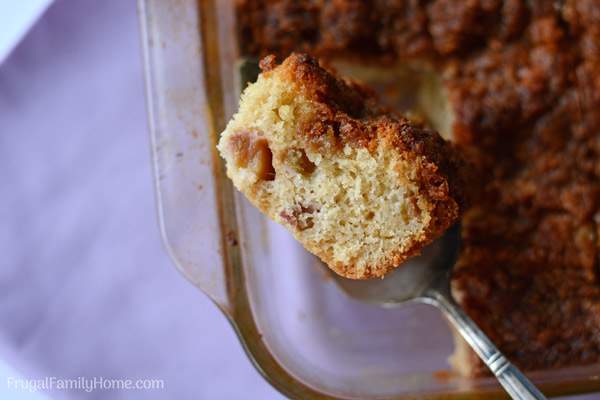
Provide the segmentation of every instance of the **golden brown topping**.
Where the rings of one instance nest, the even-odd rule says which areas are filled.
[[[343,112],[353,117],[360,117],[364,115],[366,103],[373,94],[370,90],[354,82],[340,79],[322,67],[316,59],[304,53],[290,55],[281,65],[282,70],[291,75],[291,80],[299,84],[307,97],[311,98],[327,106]]]

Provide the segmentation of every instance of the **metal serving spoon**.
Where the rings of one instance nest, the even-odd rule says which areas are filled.
[[[471,320],[454,300],[451,295],[449,281],[451,271],[457,258],[460,246],[460,225],[457,224],[424,250],[421,255],[410,260],[383,279],[361,281],[347,279],[336,275],[336,283],[350,296],[358,300],[387,307],[399,306],[411,300],[430,304],[440,309],[489,368],[509,395],[514,399],[545,399],[544,395],[504,356],[476,324]]]

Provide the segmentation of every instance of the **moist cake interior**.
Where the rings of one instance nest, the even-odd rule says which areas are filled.
[[[462,175],[464,164],[450,143],[442,139],[438,134],[381,107],[367,88],[336,77],[306,55],[292,54],[279,66],[272,65],[259,76],[256,82],[246,87],[241,97],[239,109],[221,136],[219,150],[227,162],[227,174],[249,200],[272,219],[286,227],[304,247],[316,255],[338,274],[355,279],[380,277],[428,244],[457,220],[462,204]],[[261,64],[267,64],[270,58],[266,57]]]

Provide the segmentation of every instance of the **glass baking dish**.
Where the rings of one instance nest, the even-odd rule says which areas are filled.
[[[494,380],[461,378],[450,373],[447,359],[453,349],[453,339],[449,328],[436,309],[424,304],[410,304],[401,308],[387,309],[354,301],[341,292],[318,260],[304,251],[283,228],[267,220],[242,197],[225,177],[223,165],[215,150],[218,135],[236,108],[241,82],[236,40],[233,1],[163,0],[138,0],[144,55],[148,104],[159,218],[165,244],[179,271],[214,301],[231,323],[252,362],[270,383],[288,397],[306,399],[401,399],[412,398],[445,399],[506,398]],[[600,391],[600,367],[590,366],[529,374],[548,396]]]

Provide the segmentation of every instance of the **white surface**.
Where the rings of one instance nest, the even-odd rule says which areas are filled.
[[[31,27],[47,8],[53,0],[0,0],[0,64],[6,58]]]

